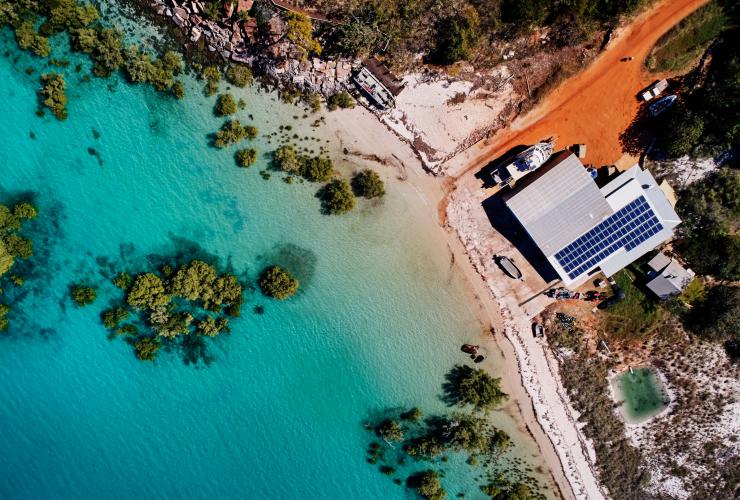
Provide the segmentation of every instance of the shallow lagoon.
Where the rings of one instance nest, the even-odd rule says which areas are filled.
[[[660,413],[666,405],[661,383],[655,371],[649,367],[642,367],[628,370],[614,377],[612,383],[617,399],[623,402],[620,408],[628,423],[640,423]]]
[[[247,171],[234,166],[233,150],[217,151],[208,147],[206,136],[222,124],[211,114],[214,101],[200,96],[200,82],[185,80],[191,97],[181,102],[115,79],[84,82],[68,68],[69,119],[65,122],[35,116],[38,73],[28,76],[22,71],[39,63],[26,55],[18,56],[6,30],[0,43],[11,55],[0,59],[0,102],[5,103],[0,123],[1,194],[32,192],[41,214],[30,235],[36,239],[38,271],[19,299],[0,353],[0,495],[7,498],[96,497],[116,498],[157,497],[342,498],[398,498],[407,494],[364,460],[368,437],[362,421],[386,407],[418,405],[429,411],[443,411],[439,395],[444,373],[455,363],[466,361],[457,347],[481,333],[471,295],[453,273],[433,216],[410,187],[395,182],[381,203],[360,202],[357,211],[345,217],[321,216],[315,186],[262,180],[258,172],[268,164],[265,157]],[[268,301],[253,290],[247,293],[242,318],[232,322],[232,334],[209,343],[210,365],[186,366],[176,353],[161,353],[155,365],[137,361],[124,341],[109,339],[97,316],[119,293],[107,280],[115,269],[144,270],[157,255],[212,256],[251,283],[263,266],[277,262],[293,270],[303,282],[299,295],[284,303]],[[238,117],[247,123],[251,113],[262,133],[292,122],[296,109],[279,104],[274,96],[246,91],[247,108]],[[66,299],[68,285],[81,280],[100,286],[96,305],[78,310]],[[459,467],[443,481],[450,493],[477,493],[476,474]],[[533,442],[502,412],[495,417],[517,444],[516,456],[530,457]],[[255,145],[263,154],[275,148],[259,138]],[[266,307],[263,316],[251,312],[256,304]]]

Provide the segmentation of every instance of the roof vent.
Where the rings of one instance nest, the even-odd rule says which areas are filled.
[[[642,187],[642,188],[646,190],[649,189],[650,189],[651,186],[647,184],[643,184]]]

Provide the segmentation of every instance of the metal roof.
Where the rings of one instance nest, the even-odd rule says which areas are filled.
[[[599,190],[580,161],[571,152],[563,151],[553,156],[551,160],[538,170],[524,178],[518,185],[518,190],[507,199],[506,203],[567,285],[583,282],[587,277],[600,270],[608,277],[672,237],[674,229],[681,221],[650,173],[635,165]]]
[[[607,217],[613,213],[609,205],[589,174],[575,155],[566,150],[553,156],[549,163],[530,176],[537,176],[525,183],[506,202],[510,209],[525,228],[544,254],[549,256],[560,250]]]

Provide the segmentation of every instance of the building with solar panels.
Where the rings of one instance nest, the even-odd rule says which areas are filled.
[[[506,204],[540,249],[566,285],[579,285],[600,271],[609,277],[672,237],[674,228],[681,222],[663,191],[649,172],[636,165],[622,173],[600,189],[578,158],[569,151],[561,151],[552,157],[545,165],[520,181],[516,190],[507,197]]]

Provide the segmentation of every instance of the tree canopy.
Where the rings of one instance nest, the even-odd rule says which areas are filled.
[[[734,280],[740,279],[740,236],[736,235],[738,217],[740,216],[740,172],[734,169],[722,168],[680,192],[677,210],[683,222],[679,229],[681,238],[676,246],[683,257],[689,261],[693,269],[702,274],[714,276],[721,279]]]
[[[355,195],[371,199],[370,198],[382,197],[385,193],[384,184],[378,173],[370,169],[364,169],[353,176],[351,183]]]
[[[264,295],[280,300],[284,300],[292,296],[297,292],[299,285],[299,281],[286,270],[278,266],[270,266],[263,271],[259,279],[259,287]]]
[[[333,179],[321,189],[318,195],[321,199],[323,211],[328,214],[333,215],[338,215],[346,213],[354,209],[356,203],[354,195],[348,182],[343,179]]]
[[[500,389],[500,379],[492,377],[484,370],[472,368],[466,365],[457,365],[446,375],[446,382],[443,387],[445,392],[445,398],[448,404],[462,406],[470,405],[477,410],[488,410],[496,408],[509,397]]]

